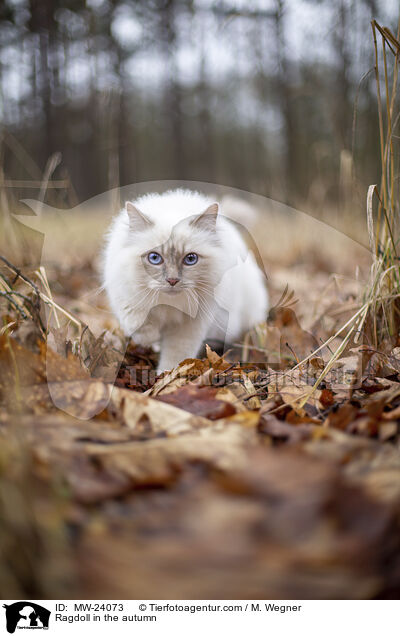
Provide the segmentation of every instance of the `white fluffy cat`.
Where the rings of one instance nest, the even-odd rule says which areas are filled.
[[[266,318],[268,299],[264,276],[238,230],[219,210],[219,205],[201,194],[187,190],[175,190],[160,194],[149,194],[127,204],[114,221],[108,234],[104,258],[104,285],[112,308],[126,335],[132,337],[135,343],[145,345],[160,344],[160,358],[158,372],[170,369],[186,358],[195,357],[206,338],[235,342],[241,334]]]

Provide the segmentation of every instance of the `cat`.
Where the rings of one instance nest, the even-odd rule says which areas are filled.
[[[259,268],[253,255],[248,249],[237,227],[220,213],[220,204],[195,191],[179,189],[159,194],[147,194],[127,204],[114,220],[107,234],[103,262],[103,280],[111,308],[125,333],[137,344],[151,346],[160,343],[160,355],[157,373],[172,369],[184,359],[196,357],[204,340],[211,339],[233,342],[256,324],[267,319],[268,295],[265,283],[265,275]]]

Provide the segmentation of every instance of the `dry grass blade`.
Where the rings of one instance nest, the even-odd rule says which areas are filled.
[[[399,113],[395,113],[398,93],[398,62],[400,22],[397,37],[386,27],[382,27],[374,20],[372,24],[375,52],[375,69],[378,105],[382,173],[380,190],[382,199],[377,186],[370,186],[367,198],[367,220],[370,240],[374,236],[375,251],[373,249],[374,259],[369,287],[366,291],[366,296],[373,300],[365,320],[372,328],[375,346],[379,346],[380,342],[386,339],[392,339],[398,333],[399,323],[399,305],[397,294],[400,282],[399,263],[397,252],[399,201],[399,186],[397,176],[399,164],[399,153],[395,152],[393,132],[398,123]],[[381,60],[383,64],[384,82],[384,100],[382,93],[380,77],[380,60],[376,35],[378,31],[381,37]],[[377,226],[376,233],[373,232],[373,197],[376,193],[379,202],[377,216]],[[388,50],[393,54],[393,63],[391,67],[388,57]]]
[[[31,318],[37,325],[43,337],[45,336],[46,330],[42,321],[41,314],[40,292],[37,286],[15,266],[2,256],[0,258],[9,270],[15,274],[13,281],[9,281],[4,275],[0,274],[0,296],[6,298],[8,303],[14,307],[23,319]],[[20,279],[32,289],[35,295],[33,300],[26,295],[13,289],[13,285]]]
[[[34,320],[37,320],[40,330],[44,335],[46,331],[40,316],[40,301],[44,302],[50,309],[49,321],[54,313],[56,324],[59,328],[60,324],[57,312],[62,314],[78,328],[79,334],[84,328],[84,323],[70,312],[54,301],[51,292],[44,267],[40,267],[35,273],[46,291],[46,293],[40,291],[36,283],[26,276],[19,268],[14,265],[4,257],[0,255],[0,260],[3,261],[7,268],[15,274],[14,282],[20,279],[36,294],[36,303],[32,301],[23,294],[13,290],[1,276],[0,283],[0,290],[7,299],[19,312],[25,320],[28,316],[25,314],[30,314]]]
[[[368,189],[367,198],[367,220],[368,234],[371,251],[375,260],[376,254],[375,249],[376,241],[374,233],[373,208],[373,196],[377,186],[375,185],[370,185]]]

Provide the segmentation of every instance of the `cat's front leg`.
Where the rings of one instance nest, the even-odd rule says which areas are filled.
[[[120,316],[120,322],[124,332],[127,337],[132,339],[136,344],[144,346],[153,346],[160,341],[160,333],[159,326],[157,325],[150,319],[148,314],[130,311],[124,315]]]
[[[153,346],[160,341],[160,332],[158,327],[150,322],[145,323],[139,328],[132,333],[130,335],[135,344],[146,346]]]
[[[159,364],[157,369],[157,373],[161,373],[177,366],[180,362],[186,358],[192,358],[196,356],[207,333],[208,324],[202,320],[198,320],[189,319],[182,325],[172,327],[164,331],[161,335],[161,350]]]

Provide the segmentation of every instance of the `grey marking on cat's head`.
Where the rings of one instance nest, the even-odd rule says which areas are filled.
[[[173,227],[168,238],[160,244],[155,245],[141,254],[143,268],[149,278],[150,288],[173,294],[188,289],[195,289],[200,286],[204,289],[209,285],[213,285],[217,282],[214,275],[209,250],[210,246],[218,247],[219,241],[217,222],[219,203],[214,203],[201,213],[184,218]],[[130,203],[130,227],[134,226],[137,232],[150,230],[152,228],[156,230],[155,224],[142,213],[137,207]],[[184,259],[193,254],[197,258],[196,262],[189,264]],[[158,262],[151,262],[150,257],[156,255],[160,257]]]

